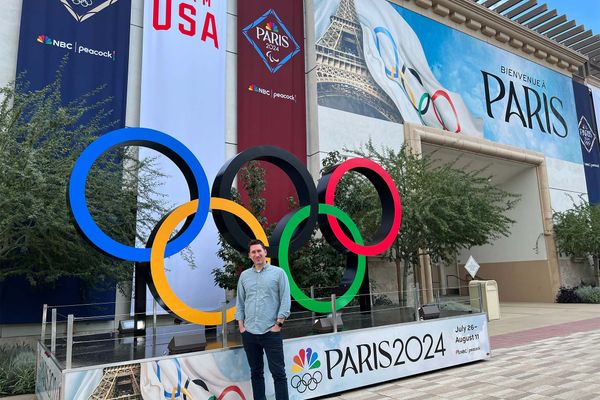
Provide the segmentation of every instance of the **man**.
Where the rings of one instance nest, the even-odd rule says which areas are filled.
[[[267,250],[261,240],[251,240],[248,246],[249,256],[253,263],[253,267],[242,272],[239,279],[237,289],[237,308],[235,317],[238,322],[243,344],[251,371],[251,379],[254,400],[266,400],[265,394],[263,350],[266,354],[269,368],[274,380],[276,400],[288,400],[288,394],[281,329],[285,320],[290,314],[291,303],[289,282],[284,271],[278,267],[266,263]]]

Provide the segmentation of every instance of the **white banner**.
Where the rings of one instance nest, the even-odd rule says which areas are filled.
[[[289,397],[294,400],[314,398],[439,369],[490,358],[490,347],[486,314],[476,314],[343,332],[284,340],[284,348]],[[148,400],[192,398],[196,400],[233,399],[252,400],[250,372],[244,350],[240,347],[231,349],[217,350],[174,357],[168,356],[131,365],[131,371],[139,365],[139,387],[143,398]],[[83,382],[90,382],[89,376],[97,376],[97,369],[83,371],[74,371],[67,373],[65,386],[68,393],[77,393]],[[275,398],[273,382],[265,361],[266,394],[269,399]],[[102,390],[101,385],[91,385],[93,392],[99,394]],[[115,368],[104,368],[104,377],[109,376]],[[68,399],[83,399],[88,397],[73,396]]]
[[[144,2],[143,50],[140,117],[140,126],[165,132],[185,144],[201,162],[210,184],[225,160],[225,97],[226,19],[227,0],[199,1],[157,0]],[[190,246],[197,268],[192,270],[190,264],[179,255],[171,256],[166,263],[168,281],[177,295],[190,306],[207,311],[217,309],[224,300],[224,291],[215,287],[210,270],[223,264],[215,255],[218,248],[216,228],[210,215],[201,233]],[[161,155],[158,161],[162,172],[166,175],[158,192],[163,193],[170,206],[175,207],[189,201],[188,188],[182,174],[171,161]],[[140,157],[155,156],[159,153],[141,147]],[[148,309],[151,309],[152,295],[148,292]]]
[[[37,363],[36,370],[35,393],[38,400],[61,400],[62,378],[63,378],[61,370],[50,356],[48,351],[39,343],[37,345]]]

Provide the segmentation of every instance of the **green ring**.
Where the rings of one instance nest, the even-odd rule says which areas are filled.
[[[292,297],[308,310],[321,313],[328,313],[332,311],[332,302],[315,300],[303,293],[294,280],[289,265],[289,257],[288,250],[291,239],[294,232],[301,222],[308,218],[311,205],[299,209],[287,223],[282,233],[279,246],[278,259],[280,266],[286,273],[288,277],[290,285]],[[356,275],[354,280],[345,293],[336,300],[336,310],[340,310],[348,304],[358,292],[364,278],[366,267],[366,257],[362,255],[358,255],[358,262]],[[347,214],[340,209],[334,206],[326,204],[318,204],[318,214],[326,214],[334,216],[348,228],[355,242],[361,245],[364,243],[358,227]]]

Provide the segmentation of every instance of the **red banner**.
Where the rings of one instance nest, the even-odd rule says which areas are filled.
[[[238,22],[239,26],[238,47],[238,108],[237,121],[238,151],[259,145],[272,145],[280,147],[296,155],[302,162],[306,164],[306,118],[305,95],[303,0],[276,1],[272,0],[238,1]],[[288,211],[288,196],[295,195],[295,190],[287,177],[278,169],[268,164],[262,163],[267,171],[266,182],[267,216],[270,222],[274,222]]]

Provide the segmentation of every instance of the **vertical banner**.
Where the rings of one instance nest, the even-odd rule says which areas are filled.
[[[108,98],[112,99],[105,107],[113,111],[111,118],[117,121],[116,127],[124,127],[127,84],[131,0],[89,0],[85,1],[67,0],[23,0],[22,9],[17,64],[17,73],[30,83],[30,90],[40,89],[55,80],[57,70],[65,59],[62,76],[62,100],[67,103],[100,87],[105,87],[95,95],[98,100]],[[9,313],[0,313],[0,323],[23,323],[40,321],[42,304],[108,303],[106,306],[86,309],[82,307],[71,310],[79,315],[108,315],[114,312],[115,288],[100,292],[94,292],[84,288],[79,280],[70,278],[59,279],[54,288],[32,288],[24,279],[9,278],[0,285],[0,303],[14,305]],[[95,103],[93,97],[89,103]]]
[[[238,151],[259,145],[272,145],[280,147],[292,153],[305,163],[307,154],[306,147],[306,114],[305,97],[303,0],[278,1],[270,0],[256,0],[254,1],[238,1],[238,80],[237,97],[238,103],[237,126]],[[270,222],[288,210],[287,197],[296,193],[287,177],[270,165],[265,165],[267,172],[266,181],[267,214]]]
[[[201,163],[210,185],[225,159],[225,80],[227,0],[154,0],[145,2],[144,13],[142,73],[140,115],[140,126],[162,131],[176,138],[191,150]],[[210,216],[202,231],[189,247],[197,268],[192,269],[189,259],[180,254],[170,257],[166,262],[168,280],[175,293],[189,306],[206,310],[218,308],[224,300],[223,290],[214,287],[211,270],[223,265],[216,255],[218,248],[218,233]],[[159,169],[166,176],[158,190],[173,209],[189,200],[188,187],[181,173],[172,162],[161,155],[157,160]],[[140,148],[140,157],[153,156],[159,154],[148,149]],[[151,295],[147,295],[147,310],[151,309]]]
[[[63,0],[23,0],[17,66],[17,74],[25,72],[24,78],[30,82],[32,89],[38,89],[53,81],[58,68],[64,58],[68,57],[63,76],[62,96],[65,101],[70,101],[101,86],[107,87],[98,94],[99,98],[113,97],[107,107],[113,109],[113,117],[119,121],[118,127],[123,127],[125,123],[125,106],[126,102],[131,0],[97,0],[93,1]]]
[[[578,130],[581,146],[589,203],[596,204],[600,202],[600,150],[598,142],[598,136],[592,101],[592,95],[590,89],[586,86],[573,80],[573,85],[578,124]]]

